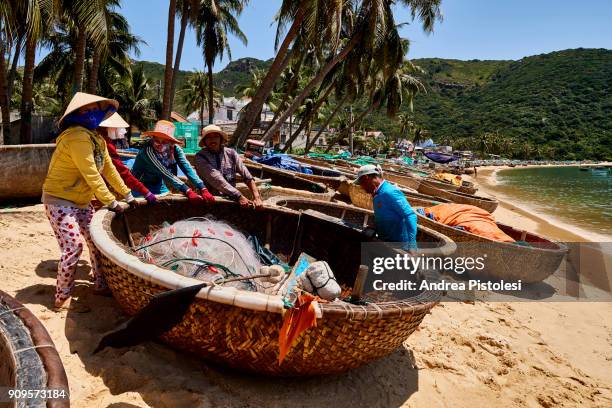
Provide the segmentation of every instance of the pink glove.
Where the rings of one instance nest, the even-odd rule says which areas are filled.
[[[201,192],[201,196],[204,201],[208,204],[214,204],[215,202],[215,197],[206,189],[202,189]]]
[[[150,204],[153,204],[157,202],[157,198],[153,193],[149,192],[145,195],[145,197],[146,201]]]
[[[202,205],[205,203],[202,197],[198,195],[190,189],[188,189],[185,193],[191,205]]]

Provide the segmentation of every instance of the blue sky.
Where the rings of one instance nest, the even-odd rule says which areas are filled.
[[[582,1],[556,0],[443,0],[442,5],[444,20],[431,35],[425,35],[416,21],[401,31],[403,35],[412,41],[408,58],[433,57],[465,59],[519,59],[526,56],[570,48],[612,48],[612,0],[586,0]],[[140,59],[164,63],[168,4],[168,0],[123,0],[122,13],[128,18],[134,33],[142,37],[148,44],[141,47]],[[274,56],[274,45],[275,27],[273,19],[281,0],[251,0],[249,5],[240,17],[239,22],[249,41],[246,47],[233,37],[231,43],[233,60],[246,56],[267,59]],[[181,67],[186,70],[203,69],[201,52],[196,45],[193,30],[187,34]],[[409,13],[405,9],[398,12],[397,17],[398,22],[410,22]],[[228,58],[216,64],[215,71],[222,69],[228,62]]]

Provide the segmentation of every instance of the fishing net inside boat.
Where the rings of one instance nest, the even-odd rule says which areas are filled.
[[[143,238],[139,246],[138,254],[140,258],[147,262],[172,270],[177,273],[185,276],[235,287],[244,290],[258,290],[256,280],[249,280],[224,283],[227,279],[252,276],[258,274],[261,266],[261,261],[251,242],[237,229],[224,222],[216,220],[211,217],[199,217],[179,221],[172,224],[165,223],[160,229]]]

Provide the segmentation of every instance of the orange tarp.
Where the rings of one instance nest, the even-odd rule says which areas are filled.
[[[462,227],[468,232],[493,240],[503,242],[514,242],[516,241],[503,232],[496,224],[495,220],[491,214],[485,210],[475,206],[462,204],[442,204],[423,209],[427,215],[432,214],[435,220],[448,226],[455,227]]]

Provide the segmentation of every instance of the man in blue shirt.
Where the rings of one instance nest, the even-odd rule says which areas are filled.
[[[384,180],[381,167],[373,165],[364,165],[358,171],[358,177],[355,183],[368,193],[373,195],[373,203],[375,219],[376,231],[380,239],[389,242],[400,242],[405,244],[403,249],[416,249],[417,221],[417,215],[408,202],[404,194],[393,184]]]

